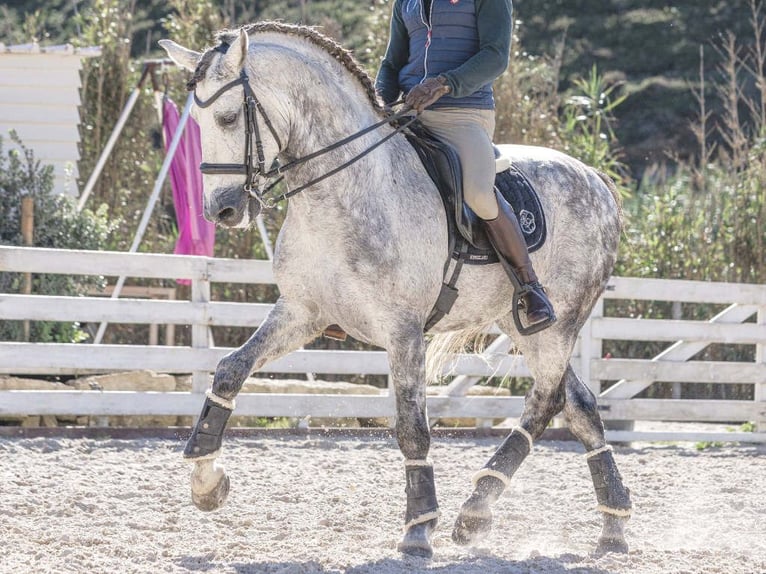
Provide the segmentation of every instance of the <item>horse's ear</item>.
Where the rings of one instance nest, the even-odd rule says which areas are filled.
[[[187,49],[172,41],[167,39],[163,39],[158,42],[161,47],[165,50],[170,58],[179,66],[185,69],[193,72],[196,68],[198,62],[201,56],[201,54],[192,50]]]
[[[228,49],[226,53],[224,63],[234,72],[239,71],[244,65],[248,53],[249,45],[249,36],[245,28],[243,27],[239,29],[239,34]]]

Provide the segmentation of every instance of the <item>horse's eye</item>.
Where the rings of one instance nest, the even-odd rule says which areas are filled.
[[[229,112],[218,115],[216,119],[217,123],[223,127],[227,127],[231,126],[236,123],[238,116],[238,112]]]

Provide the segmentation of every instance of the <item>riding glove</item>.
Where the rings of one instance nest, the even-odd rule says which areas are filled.
[[[451,91],[450,87],[443,76],[428,78],[421,83],[415,86],[407,95],[405,99],[405,104],[411,107],[419,114],[443,96]]]

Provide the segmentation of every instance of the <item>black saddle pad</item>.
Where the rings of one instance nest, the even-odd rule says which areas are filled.
[[[480,219],[463,201],[462,184],[462,171],[458,155],[450,145],[437,139],[420,124],[416,122],[405,135],[417,152],[427,171],[439,190],[446,210],[451,244],[453,248],[453,256],[462,258],[466,264],[486,264],[498,262],[498,258],[487,237]],[[512,207],[517,216],[530,253],[540,248],[546,239],[546,221],[537,193],[521,170],[512,165],[509,169],[497,174],[495,180],[495,186]],[[458,241],[458,235],[468,243],[461,248],[462,241]]]
[[[528,250],[532,252],[540,248],[546,240],[547,230],[544,212],[537,193],[523,172],[517,167],[512,164],[509,169],[496,174],[495,186],[512,207],[518,219],[527,244]]]

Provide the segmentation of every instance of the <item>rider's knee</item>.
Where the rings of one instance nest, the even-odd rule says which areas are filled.
[[[498,215],[498,209],[497,200],[492,186],[465,185],[464,190],[464,200],[476,215],[482,219],[487,220],[495,219]]]

